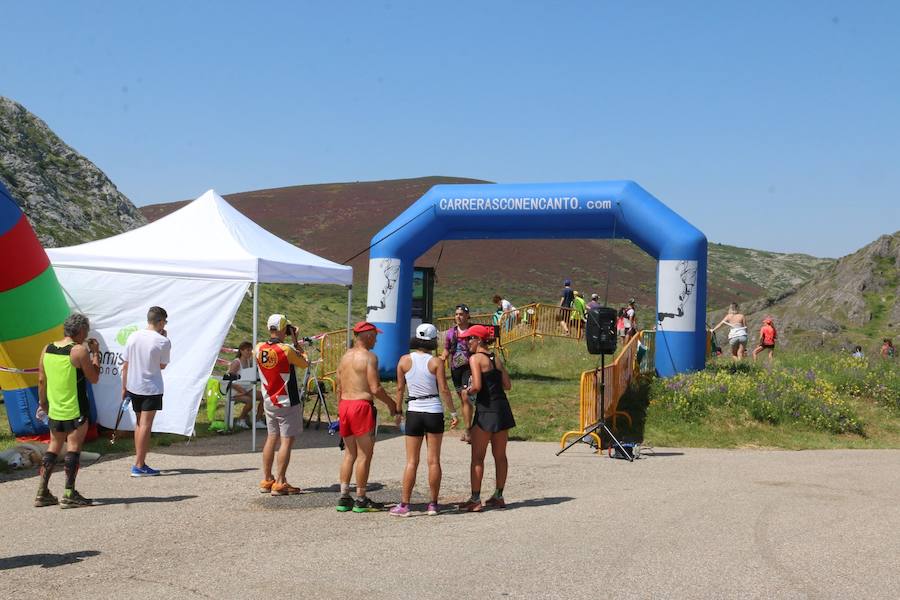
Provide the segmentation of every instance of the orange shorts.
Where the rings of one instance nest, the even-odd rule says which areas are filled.
[[[358,436],[370,434],[374,431],[376,422],[376,410],[373,403],[368,400],[349,400],[341,399],[338,406],[339,416],[340,435],[343,437]]]

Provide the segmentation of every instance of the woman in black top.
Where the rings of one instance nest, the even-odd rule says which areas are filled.
[[[492,354],[487,342],[493,337],[493,329],[482,325],[474,325],[461,334],[467,341],[471,355],[469,360],[471,379],[466,391],[469,396],[475,396],[475,417],[471,432],[472,453],[470,471],[472,494],[469,500],[461,505],[459,509],[471,512],[480,512],[483,506],[505,508],[503,494],[508,468],[506,453],[509,429],[515,427],[515,421],[505,392],[511,388],[510,377],[503,363]],[[488,443],[490,443],[496,471],[496,492],[482,505],[480,494],[484,470],[484,464]]]

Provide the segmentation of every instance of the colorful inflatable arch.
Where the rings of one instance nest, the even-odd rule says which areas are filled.
[[[706,335],[705,334],[707,243],[706,236],[631,180],[575,183],[438,185],[429,191],[372,238],[369,270],[367,318],[385,331],[376,346],[382,376],[390,376],[400,356],[408,349],[414,260],[440,240],[487,239],[578,239],[627,238],[657,260],[657,313],[648,319],[645,309],[638,323],[646,327],[657,322],[655,366],[662,376],[704,368]],[[579,265],[606,274],[607,264]],[[560,265],[560,281],[568,272],[564,265]]]
[[[35,418],[38,403],[37,388],[37,368],[40,354],[46,343],[63,338],[62,324],[69,314],[69,308],[48,258],[24,214],[13,200],[6,188],[0,182],[0,311],[0,382],[11,430],[16,437],[37,436],[49,433],[47,427]]]

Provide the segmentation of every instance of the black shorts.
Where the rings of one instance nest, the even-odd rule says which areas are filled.
[[[162,394],[154,395],[142,395],[133,393],[129,391],[127,395],[131,402],[132,408],[135,413],[146,411],[157,411],[162,410],[162,402],[163,396]]]
[[[451,368],[451,378],[456,390],[459,391],[463,387],[468,385],[471,373],[469,365],[466,364],[460,367]]]
[[[70,433],[76,430],[83,425],[87,423],[87,417],[81,416],[76,419],[62,420],[48,419],[48,425],[50,432],[66,433]]]
[[[767,349],[773,349],[775,348],[775,344],[768,344],[760,343],[759,346],[760,348]]]
[[[406,413],[405,432],[405,436],[422,437],[427,433],[432,434],[440,434],[444,433],[444,415],[441,413],[431,413],[410,411]]]

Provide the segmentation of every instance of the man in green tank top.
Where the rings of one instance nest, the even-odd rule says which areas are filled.
[[[62,324],[65,337],[61,340],[48,344],[42,352],[39,363],[39,402],[38,419],[49,417],[48,421],[51,437],[48,449],[43,458],[38,491],[34,503],[36,507],[60,504],[61,508],[74,508],[91,505],[91,500],[85,498],[75,490],[75,480],[80,464],[80,452],[88,426],[89,408],[86,381],[96,384],[99,380],[100,368],[99,342],[95,339],[87,339],[90,326],[88,318],[81,313],[74,313]],[[64,459],[66,478],[65,493],[59,501],[48,489],[49,480],[64,443],[68,446]]]

